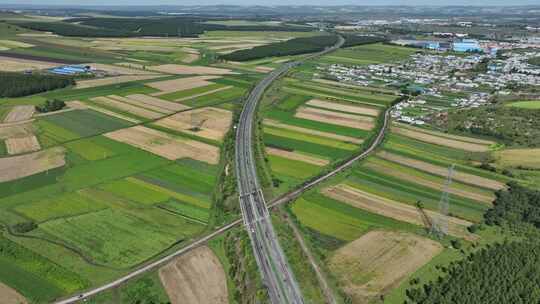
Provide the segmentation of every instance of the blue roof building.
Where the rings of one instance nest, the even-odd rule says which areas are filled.
[[[480,46],[478,41],[474,39],[463,39],[462,41],[453,43],[453,50],[457,52],[479,52],[483,50]]]

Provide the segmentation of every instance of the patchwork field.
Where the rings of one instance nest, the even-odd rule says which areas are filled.
[[[119,130],[104,135],[120,142],[126,143],[161,156],[170,160],[174,160],[186,157],[206,162],[212,164],[217,164],[219,160],[219,148],[193,140],[173,136],[167,133],[141,126],[137,126],[131,128]]]
[[[157,121],[156,125],[164,127],[173,130],[213,140],[221,141],[231,126],[232,120],[232,112],[218,108],[206,107],[176,114],[172,116]]]
[[[369,303],[398,285],[408,276],[425,264],[442,251],[442,245],[434,241],[408,233],[387,231],[371,231],[354,241],[339,249],[330,257],[328,266],[333,275],[337,277],[344,291],[351,296],[353,303]]]
[[[306,107],[302,107],[296,112],[295,117],[304,119],[317,121],[325,123],[333,124],[343,126],[364,130],[371,130],[374,126],[374,119],[368,117],[342,113],[331,111]]]
[[[228,299],[227,280],[222,266],[219,260],[216,256],[208,247],[204,246],[196,249],[176,259],[172,262],[160,269],[159,274],[161,280],[168,294],[172,304],[191,303],[198,304],[210,303],[223,304],[229,303]]]

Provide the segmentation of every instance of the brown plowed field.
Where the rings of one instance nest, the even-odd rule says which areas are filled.
[[[0,284],[0,299],[2,304],[24,304],[28,303],[25,298],[16,291],[13,289],[1,283]]]
[[[123,75],[121,76],[117,76],[101,78],[87,80],[77,81],[76,84],[76,88],[78,89],[95,87],[122,83],[134,81],[146,80],[161,77],[164,75]]]
[[[228,297],[227,279],[223,268],[219,260],[211,250],[207,247],[203,246],[189,252],[177,258],[170,263],[159,270],[159,276],[172,304],[229,304]]]
[[[190,158],[206,162],[212,164],[217,164],[219,161],[219,148],[214,146],[193,140],[175,137],[167,133],[141,126],[137,126],[129,128],[123,129],[104,134],[105,136],[120,142],[126,143],[168,159],[173,160],[184,158]]]
[[[142,94],[134,94],[126,96],[128,99],[135,100],[147,105],[150,105],[168,110],[168,111],[175,112],[185,110],[191,108],[187,106],[182,104],[171,102],[158,98],[155,97]]]
[[[57,147],[37,152],[16,156],[0,158],[0,182],[4,182],[14,180],[42,172],[65,165],[64,153],[65,149],[61,147]]]
[[[428,262],[442,251],[443,246],[435,241],[409,233],[388,231],[371,231],[358,239],[337,250],[331,257],[329,263],[330,270],[337,278],[344,287],[345,292],[352,297],[353,303],[369,303],[382,295],[399,286],[406,278]]]
[[[35,107],[31,105],[23,105],[19,106],[14,106],[6,116],[4,120],[5,123],[9,123],[27,120],[31,118],[33,115],[35,111]]]
[[[16,137],[21,137],[30,136],[34,134],[34,128],[31,123],[20,123],[22,124],[4,125],[0,125],[0,139],[6,139]]]
[[[12,155],[24,153],[28,152],[32,152],[40,150],[40,145],[36,137],[32,135],[32,136],[13,138],[6,139],[5,142],[8,154]]]

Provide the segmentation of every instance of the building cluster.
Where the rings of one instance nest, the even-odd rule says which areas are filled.
[[[405,90],[414,97],[397,105],[392,114],[397,120],[408,123],[421,125],[425,123],[425,118],[435,113],[452,108],[464,108],[477,107],[489,103],[495,94],[506,95],[511,84],[528,85],[540,85],[540,69],[529,63],[530,58],[540,57],[540,51],[520,52],[506,52],[503,56],[496,56],[488,54],[471,54],[464,56],[459,56],[449,53],[418,52],[402,62],[387,64],[376,64],[364,66],[354,66],[335,64],[322,68],[325,74],[340,81],[363,86],[385,86]]]

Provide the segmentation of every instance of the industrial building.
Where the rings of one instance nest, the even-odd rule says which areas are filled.
[[[90,66],[70,65],[68,66],[63,66],[50,69],[48,71],[54,74],[65,75],[73,75],[84,74],[90,72],[91,68]]]
[[[479,40],[471,39],[464,39],[458,42],[454,42],[452,46],[452,49],[457,52],[482,52],[483,50],[480,45],[478,41]]]

